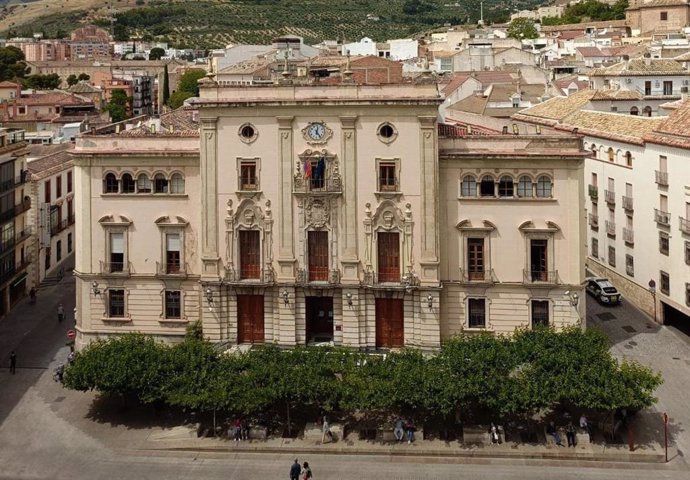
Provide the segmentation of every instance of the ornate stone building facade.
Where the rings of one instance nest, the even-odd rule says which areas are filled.
[[[444,338],[464,330],[505,332],[539,323],[576,324],[584,302],[573,305],[573,293],[582,293],[582,193],[583,151],[578,137],[564,134],[509,135],[498,132],[467,138],[455,129],[438,130],[437,113],[441,99],[435,84],[363,85],[286,85],[227,87],[204,83],[192,116],[199,124],[178,130],[165,116],[156,124],[120,132],[114,131],[85,135],[77,141],[75,165],[79,189],[76,211],[84,216],[77,245],[78,347],[102,334],[136,330],[171,338],[183,336],[186,323],[199,319],[209,340],[227,344],[273,343],[284,346],[327,343],[365,349],[413,346],[433,351]]]

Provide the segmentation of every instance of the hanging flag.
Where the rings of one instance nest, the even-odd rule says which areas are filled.
[[[311,178],[312,176],[312,167],[311,162],[308,158],[304,163],[304,177],[307,178]]]
[[[316,168],[315,178],[321,179],[325,177],[325,158],[322,156],[319,160],[319,161]]]

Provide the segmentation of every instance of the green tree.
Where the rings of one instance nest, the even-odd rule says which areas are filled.
[[[538,33],[534,23],[532,20],[525,18],[517,18],[510,22],[507,32],[508,37],[515,38],[519,40],[526,39],[533,39],[538,37]]]
[[[77,75],[71,74],[67,77],[66,81],[68,85],[68,86],[72,86],[78,83]]]
[[[164,67],[162,92],[162,103],[166,105],[168,104],[170,98],[169,79],[168,65],[166,64]]]
[[[90,75],[89,75],[85,73],[80,73],[77,78],[78,81],[86,81],[90,80]]]
[[[23,84],[25,88],[40,90],[46,90],[55,89],[59,87],[62,83],[60,77],[55,73],[50,74],[37,74],[31,75],[23,79]]]
[[[172,94],[169,98],[168,104],[172,109],[176,109],[181,107],[188,98],[194,97],[193,93],[182,91],[177,91]]]
[[[113,122],[119,122],[128,118],[127,111],[127,107],[131,100],[127,95],[125,91],[121,89],[115,89],[112,93],[109,101],[103,109],[110,114],[111,120]]]
[[[149,60],[160,60],[165,54],[165,50],[159,47],[155,47],[150,50],[149,55]]]
[[[9,80],[17,80],[24,78],[28,70],[25,61],[24,53],[19,49],[10,45],[9,47],[0,47],[0,81]]]
[[[198,81],[202,78],[206,76],[205,70],[199,69],[190,69],[183,74],[180,78],[178,86],[178,92],[187,92],[193,94],[190,96],[198,96],[199,92],[199,88]]]

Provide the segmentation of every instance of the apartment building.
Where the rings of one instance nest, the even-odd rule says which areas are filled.
[[[687,173],[687,161],[690,144],[687,123],[690,113],[690,102],[684,102],[667,117],[639,117],[611,113],[584,111],[571,114],[555,122],[544,117],[544,113],[557,111],[568,99],[559,96],[537,107],[520,112],[515,118],[547,125],[566,131],[576,130],[584,136],[584,147],[591,152],[586,164],[585,175],[588,223],[587,234],[588,268],[598,275],[608,276],[624,295],[627,301],[631,301],[662,323],[687,325],[690,320],[690,180]]]

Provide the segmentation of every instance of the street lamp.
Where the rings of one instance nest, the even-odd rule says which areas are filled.
[[[91,285],[92,293],[93,291],[94,296],[100,296],[101,292],[102,291],[98,288],[99,286],[98,282],[94,280]]]
[[[428,296],[427,294],[427,305],[429,309],[432,309],[433,307],[433,297],[430,293]]]
[[[284,303],[286,306],[289,305],[289,294],[287,290],[284,290],[282,293],[282,298],[283,296]]]
[[[348,307],[353,305],[352,294],[353,293],[348,292],[347,294],[346,292],[346,297]]]
[[[654,279],[650,279],[648,283],[649,291],[652,294],[654,306],[654,320],[656,324],[657,322],[657,312],[656,291],[656,283]]]

